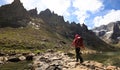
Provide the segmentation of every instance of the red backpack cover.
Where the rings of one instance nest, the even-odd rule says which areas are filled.
[[[83,38],[79,37],[75,40],[75,46],[83,46]]]
[[[76,35],[74,41],[73,39],[72,45],[74,45],[76,47],[84,47],[83,42],[83,38],[81,37],[82,36]]]

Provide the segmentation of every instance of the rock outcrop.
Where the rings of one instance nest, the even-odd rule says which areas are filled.
[[[0,27],[22,27],[27,26],[27,24],[29,21],[30,20],[29,15],[26,9],[25,9],[20,1],[21,0],[13,0],[15,1],[10,4],[4,5],[0,7]]]
[[[37,9],[37,8],[33,9],[32,9],[28,11],[31,17],[35,17],[34,18],[38,16],[37,12],[38,14]]]

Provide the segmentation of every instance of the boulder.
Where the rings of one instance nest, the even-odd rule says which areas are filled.
[[[17,62],[22,61],[18,58],[16,57],[12,57],[7,60],[10,62]]]
[[[4,64],[4,62],[2,61],[0,61],[0,64]]]
[[[45,69],[48,70],[62,70],[62,68],[58,65],[52,65],[47,68]]]
[[[28,61],[32,61],[34,56],[36,55],[33,53],[29,53],[26,57],[27,62]]]
[[[0,52],[0,56],[5,56],[7,54]]]
[[[5,57],[0,57],[0,61],[6,62],[8,59],[8,58],[4,56]]]
[[[24,56],[20,56],[19,58],[21,61],[26,60],[26,57]]]
[[[48,49],[47,52],[48,52],[52,53],[56,51],[52,49]]]
[[[42,56],[39,60],[43,62],[50,63],[52,61],[48,59],[50,58],[43,57]]]
[[[115,66],[107,66],[106,70],[117,70],[117,67]]]
[[[29,53],[22,53],[23,56],[25,56],[29,55]]]

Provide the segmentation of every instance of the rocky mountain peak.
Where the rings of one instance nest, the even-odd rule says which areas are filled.
[[[51,13],[50,9],[46,9],[44,12],[44,13],[51,14]]]
[[[114,24],[113,31],[116,32],[120,32],[120,21],[119,21],[115,23]]]
[[[23,5],[20,0],[14,0],[11,4],[12,7],[16,7],[14,6],[19,7],[23,7]]]
[[[120,21],[118,21],[114,23],[113,32],[111,36],[111,40],[112,39],[114,43],[118,43],[119,41],[119,39],[118,39],[120,36]]]
[[[84,23],[80,26],[82,26],[82,30],[84,31],[88,31],[88,28]]]
[[[29,21],[29,15],[26,9],[25,9],[20,1],[21,0],[15,0],[10,4],[8,4],[0,7],[0,27],[17,27],[26,26]]]
[[[60,23],[60,24],[65,23],[63,16],[60,16],[58,14],[55,14],[54,12],[51,12],[49,9],[46,9],[46,10],[40,12],[38,15],[39,18],[43,19],[44,21],[46,21],[46,23],[51,24],[51,23],[55,25],[57,24]],[[46,20],[47,20],[47,21]]]
[[[110,42],[115,43],[119,42],[118,38],[120,37],[120,21],[116,21],[118,22],[112,22],[106,25],[103,25],[99,27],[97,27],[94,29],[92,30],[95,32],[97,36],[109,43],[112,43]]]
[[[52,13],[49,9],[45,9],[47,10],[41,11],[38,15],[38,17],[42,19],[47,22],[48,23],[49,22],[52,15]],[[48,21],[46,21],[46,20],[47,20]]]
[[[37,17],[38,16],[37,12],[38,14],[37,8],[33,9],[32,9],[28,11],[31,17]]]
[[[48,9],[44,10],[46,11],[41,11],[39,14],[40,17],[44,17],[43,16],[47,17],[51,17],[52,14],[50,10]]]
[[[19,0],[15,0],[11,3],[16,4],[21,4],[21,1]]]

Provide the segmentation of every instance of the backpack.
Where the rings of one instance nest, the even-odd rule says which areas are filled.
[[[80,37],[76,39],[75,42],[76,46],[83,46],[83,38]]]

